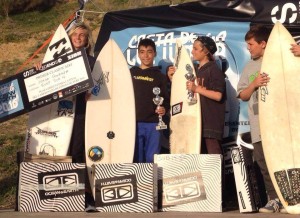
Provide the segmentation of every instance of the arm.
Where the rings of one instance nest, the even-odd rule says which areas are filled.
[[[172,82],[172,78],[176,70],[177,69],[173,66],[169,66],[167,70],[167,75],[170,81],[171,82]]]
[[[220,70],[216,64],[212,64],[214,65],[210,65],[210,67],[209,71],[204,71],[209,74],[209,78],[205,79],[209,82],[204,82],[205,78],[202,78],[202,81],[198,81],[200,85],[197,86],[193,80],[193,82],[189,81],[188,80],[186,84],[188,90],[206,97],[215,101],[221,101],[224,93],[226,89],[225,88],[226,84],[225,82],[225,78],[223,72]]]
[[[300,56],[300,45],[295,44],[291,44],[291,49],[290,47],[291,52],[295,55],[293,56]]]
[[[240,99],[244,101],[248,101],[253,93],[254,92],[260,87],[262,86],[266,86],[269,81],[270,81],[270,77],[265,73],[259,73],[258,75],[253,82],[250,83],[249,86],[242,91],[241,91],[239,95]]]
[[[187,88],[190,92],[191,91],[195,93],[198,93],[206,97],[216,101],[220,101],[222,98],[222,93],[217,91],[211,90],[207,90],[206,88],[199,85],[200,86],[196,86],[194,82],[188,81],[187,82]]]

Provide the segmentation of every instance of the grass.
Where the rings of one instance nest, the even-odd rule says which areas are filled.
[[[0,192],[0,209],[7,208],[13,208],[15,204],[15,198],[17,183],[18,171],[17,158],[16,153],[21,150],[24,146],[25,136],[25,130],[27,119],[27,115],[23,115],[8,121],[0,124],[1,133],[0,134],[0,180],[1,187]]]

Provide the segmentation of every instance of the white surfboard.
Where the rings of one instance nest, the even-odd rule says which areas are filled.
[[[88,102],[87,100],[85,138],[86,162],[88,170],[91,187],[95,197],[95,189],[92,165],[102,163],[132,163],[133,159],[135,142],[135,134],[136,128],[134,92],[131,75],[126,61],[120,49],[114,40],[110,39],[105,45],[98,56],[93,70],[92,75],[95,85],[92,90],[92,94]]]
[[[75,96],[73,96],[51,104],[31,112],[29,114],[28,126],[25,143],[25,153],[36,155],[63,156],[66,156],[68,151],[73,128],[75,108]],[[71,43],[67,34],[63,26],[59,25],[49,45],[42,63],[49,61],[67,53],[73,51]]]
[[[175,67],[177,68],[175,73],[172,79],[171,94],[171,112],[170,127],[171,131],[170,138],[170,150],[171,154],[199,154],[201,145],[201,118],[200,103],[199,94],[195,94],[194,96],[197,101],[195,104],[190,104],[188,101],[188,92],[186,88],[186,82],[187,80],[185,76],[189,71],[196,77],[194,67],[190,57],[185,47],[184,47],[179,39],[177,39],[176,44]]]
[[[277,22],[273,28],[264,54],[261,71],[268,73],[270,77],[270,81],[266,87],[260,88],[259,101],[259,119],[261,131],[261,135],[265,157],[269,172],[276,191],[278,196],[288,213],[295,214],[300,214],[299,194],[300,176],[300,85],[300,78],[299,74],[300,64],[300,58],[293,55],[290,50],[291,44],[295,44],[295,41],[289,32],[281,23]]]

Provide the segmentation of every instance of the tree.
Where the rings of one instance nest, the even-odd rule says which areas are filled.
[[[13,0],[0,0],[0,7],[1,13],[8,21],[9,17],[9,13],[11,8],[13,4]]]

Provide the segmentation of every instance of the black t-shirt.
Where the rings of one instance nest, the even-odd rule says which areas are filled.
[[[211,61],[202,66],[202,67],[196,71],[197,76],[199,85],[203,86],[208,90],[218,91],[222,93],[222,98],[219,102],[211,99],[204,96],[200,95],[201,106],[202,120],[202,137],[209,138],[214,138],[222,141],[223,135],[225,115],[225,110],[226,88],[225,75],[219,68],[215,62]]]
[[[134,66],[130,70],[132,77],[135,98],[136,116],[136,122],[158,122],[158,116],[155,112],[156,106],[153,102],[153,98],[155,98],[155,94],[153,94],[153,87],[159,87],[161,92],[160,92],[159,96],[164,98],[162,106],[164,106],[167,112],[170,107],[170,99],[169,94],[167,90],[167,81],[166,76],[162,74],[158,67],[151,67],[146,69],[142,69],[138,67]]]
[[[86,92],[83,92],[76,95],[76,105],[75,112],[76,116],[85,116],[86,110]],[[89,65],[92,72],[96,59],[96,58],[92,56],[88,55],[87,54]]]

